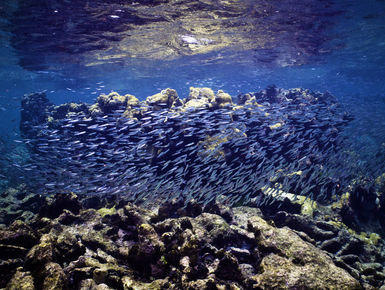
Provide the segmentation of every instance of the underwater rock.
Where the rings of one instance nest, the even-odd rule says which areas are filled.
[[[123,222],[125,226],[138,226],[141,224],[149,223],[155,215],[152,211],[136,206],[130,203],[128,203],[123,207],[124,213],[124,218]]]
[[[4,288],[18,270],[22,269],[22,267],[24,263],[23,258],[12,258],[8,259],[0,258],[0,287]]]
[[[97,286],[96,282],[92,279],[85,279],[81,281],[80,282],[78,286],[78,289],[81,290],[95,290],[96,286]]]
[[[29,225],[22,221],[17,220],[11,224],[8,228],[0,231],[0,244],[4,244],[14,246],[18,246],[29,249],[37,243],[39,239],[37,235]]]
[[[362,273],[363,268],[361,263],[370,263],[380,259],[384,259],[384,253],[381,249],[382,245],[378,247],[379,238],[376,233],[367,232],[357,233],[342,222],[344,220],[342,214],[341,209],[345,203],[349,201],[349,193],[343,195],[340,201],[327,206],[319,206],[315,217],[303,216],[280,211],[270,216],[278,227],[288,227],[295,231],[302,239],[311,243],[320,249],[326,251],[338,267],[345,269],[353,277],[362,281],[362,285],[371,285],[378,288],[382,282],[381,278],[374,279],[372,274],[367,276]],[[367,223],[359,223],[362,230],[367,227]],[[377,229],[375,220],[367,229],[371,229],[374,225]],[[382,270],[376,272],[375,276],[380,278]]]
[[[233,105],[232,98],[229,94],[224,92],[221,90],[219,90],[216,95],[213,101],[215,107],[222,108],[228,105]]]
[[[197,203],[194,199],[190,200],[185,206],[182,200],[174,199],[163,203],[159,207],[157,216],[152,219],[153,222],[157,222],[162,221],[168,218],[175,218],[187,216],[191,217],[195,217],[201,214],[203,210],[202,206]]]
[[[359,232],[365,229],[365,231],[376,232],[382,232],[385,228],[385,215],[383,209],[383,200],[384,198],[381,189],[382,176],[378,176],[374,181],[368,178],[356,178],[352,183],[351,189],[349,191],[341,201],[340,207],[340,214],[344,223],[349,227]]]
[[[260,209],[256,207],[241,206],[232,208],[234,215],[234,220],[238,226],[242,229],[247,229],[248,227],[248,222],[251,217],[256,216],[263,218],[263,215]]]
[[[124,110],[129,110],[133,107],[135,107],[139,105],[139,101],[135,96],[127,94],[127,95],[122,96],[120,95],[116,92],[112,92],[108,95],[102,94],[97,98],[97,101],[98,107],[94,107],[92,108],[93,112],[93,116],[97,112],[101,114],[107,114],[119,109]]]
[[[319,267],[313,268],[309,268],[315,266],[300,266],[281,256],[276,254],[271,254],[262,259],[261,268],[262,273],[258,274],[253,277],[254,282],[253,287],[259,287],[263,289],[278,288],[286,289],[295,288],[303,288],[316,289],[321,288],[352,289],[362,289],[361,285],[344,270],[340,269],[335,272],[330,272],[336,268],[334,265],[329,268],[322,265],[322,271]]]
[[[58,260],[60,259],[61,262],[66,262],[68,263],[75,260],[80,256],[84,254],[85,254],[86,248],[83,244],[79,239],[77,239],[75,234],[70,232],[71,231],[65,231],[59,234],[58,233],[55,243],[56,249],[58,253]]]
[[[183,104],[175,90],[168,88],[166,89],[161,91],[161,92],[151,96],[147,97],[146,102],[146,104],[156,111],[161,109],[164,108],[169,108],[182,106]]]
[[[56,255],[54,245],[54,237],[49,234],[44,234],[40,239],[39,244],[35,245],[31,249],[27,254],[25,258],[25,267],[32,272],[35,273],[42,271],[47,263],[55,261]]]
[[[51,201],[47,201],[47,203],[43,205],[40,211],[40,215],[43,216],[53,219],[61,215],[64,209],[68,210],[75,214],[78,214],[80,209],[81,209],[81,204],[79,203],[78,196],[72,193],[68,193],[70,194],[59,194]]]
[[[82,243],[88,248],[93,250],[97,250],[99,248],[107,252],[115,255],[119,252],[118,248],[111,240],[107,238],[103,232],[97,231],[85,231],[82,235]]]
[[[98,209],[104,206],[106,202],[105,198],[98,196],[90,196],[83,198],[81,201],[82,208],[87,209],[91,208]]]
[[[337,253],[342,247],[344,241],[339,241],[341,240],[337,237],[332,239],[327,240],[322,243],[321,242],[320,249],[321,249],[330,253]]]
[[[41,289],[48,290],[48,289],[52,290],[56,290],[67,289],[67,278],[63,270],[59,264],[51,262],[50,262],[45,265],[45,266],[41,274],[41,279],[43,280],[42,284]]]
[[[217,215],[207,213],[203,213],[194,219],[192,223],[194,227],[200,229],[200,232],[196,233],[197,239],[200,243],[206,240],[206,237],[215,247],[221,248],[225,245],[231,242],[237,242],[236,236],[228,223],[221,217]],[[204,235],[206,232],[207,236]]]
[[[63,209],[63,211],[58,218],[58,222],[65,225],[69,225],[75,223],[75,222],[80,224],[81,220],[78,216],[75,215],[70,211],[66,209]]]
[[[9,282],[6,287],[7,290],[32,290],[36,289],[34,284],[34,280],[30,272],[23,272],[21,266]]]
[[[185,107],[186,109],[193,108],[207,108],[211,107],[213,102],[215,98],[215,95],[211,88],[200,88],[190,87],[190,91],[188,96],[185,101]]]
[[[2,223],[8,225],[17,220],[26,222],[30,222],[33,218],[35,213],[39,212],[41,207],[45,201],[45,197],[41,195],[37,194],[31,193],[26,192],[25,187],[22,183],[21,185],[16,188],[7,188],[2,194],[0,200],[0,224]]]
[[[206,99],[209,103],[213,102],[213,101],[215,97],[214,91],[210,88],[205,87],[201,88],[195,87],[190,87],[189,90],[189,94],[187,98],[186,97],[186,102],[187,102],[194,99]]]
[[[126,96],[122,96],[115,92],[112,92],[107,95],[106,94],[102,94],[97,98],[97,102],[99,106],[102,111],[107,113],[120,108],[124,108],[127,102]]]
[[[124,276],[123,278],[122,276],[122,286],[124,290],[128,290],[135,289],[139,290],[156,289],[176,289],[172,287],[170,287],[170,283],[165,279],[158,279],[148,283],[134,280],[133,278],[128,276]]]
[[[231,208],[224,205],[218,202],[212,202],[208,204],[207,204],[203,210],[203,211],[221,216],[227,223],[231,223],[233,220],[233,213]]]
[[[161,254],[164,250],[164,244],[159,238],[156,232],[153,227],[149,224],[141,224],[138,228],[138,243],[134,245],[129,251],[128,258],[133,267],[137,268],[139,271],[150,274],[151,272],[151,267],[148,266],[151,264],[155,264],[158,259],[160,258]]]
[[[136,118],[140,112],[136,109],[139,105],[139,100],[135,96],[128,94],[124,95],[120,95],[116,92],[112,92],[107,95],[105,94],[98,95],[100,96],[97,99],[97,103],[89,106],[89,111],[91,116],[95,118],[100,117],[106,114],[113,112],[117,110],[121,110],[121,114],[127,118]]]
[[[270,288],[274,287],[287,288],[299,288],[303,287],[316,288],[323,288],[354,289],[361,289],[360,284],[344,270],[335,266],[331,258],[314,246],[305,242],[294,233],[287,228],[278,229],[271,226],[259,217],[252,217],[249,222],[249,229],[255,233],[257,242],[262,251],[267,251],[261,262],[261,273],[254,276],[255,287]]]
[[[329,224],[326,229],[321,226],[325,227],[323,223],[317,223],[311,219],[307,217],[296,214],[290,214],[282,211],[275,214],[274,219],[275,224],[279,227],[287,226],[292,229],[306,233],[309,237],[315,240],[320,241],[329,240],[337,236],[338,232],[338,229],[333,227],[333,225]]]
[[[371,188],[369,183],[357,183],[355,188],[350,179],[343,179],[351,173],[338,175],[350,162],[345,155],[340,133],[351,118],[328,93],[323,94],[301,89],[286,90],[271,86],[262,91],[239,96],[238,103],[232,101],[231,96],[220,91],[216,94],[209,88],[191,88],[188,98],[180,99],[174,90],[168,89],[141,102],[131,95],[121,96],[116,93],[100,96],[96,105],[64,105],[59,113],[49,106],[46,123],[34,127],[36,134],[24,140],[31,157],[31,164],[20,165],[20,171],[36,183],[30,185],[42,194],[77,192],[69,194],[58,194],[45,204],[32,228],[36,230],[35,242],[28,247],[24,245],[4,245],[4,257],[13,273],[29,249],[22,271],[31,270],[36,281],[44,281],[44,269],[50,264],[60,278],[62,268],[70,287],[108,287],[116,289],[157,285],[171,289],[206,287],[249,289],[253,287],[269,288],[276,287],[296,287],[323,288],[332,287],[353,289],[365,286],[380,287],[384,280],[384,269],[378,261],[384,261],[383,245],[379,223],[373,222],[371,213],[360,213],[360,198],[366,207],[377,214],[382,207],[378,187]],[[228,206],[252,204],[258,208]],[[267,223],[268,218],[272,220],[279,229]],[[364,228],[366,232],[359,234],[353,232]],[[344,193],[349,190],[354,196]]]
[[[161,221],[166,219],[169,218],[173,218],[180,217],[181,211],[183,207],[183,202],[177,199],[174,199],[160,205],[156,219],[158,220],[156,221]]]
[[[232,254],[225,252],[223,256],[219,261],[219,263],[217,268],[215,272],[215,275],[220,279],[226,280],[241,281],[242,279],[242,274],[239,268],[239,265],[237,260]]]
[[[197,216],[166,217],[160,221],[156,207],[151,210],[139,207],[130,203],[116,200],[116,204],[105,204],[111,208],[89,209],[79,208],[77,223],[60,223],[61,217],[53,219],[39,217],[30,225],[38,232],[43,233],[38,244],[33,246],[25,256],[18,252],[8,251],[9,267],[10,275],[0,275],[4,285],[9,282],[17,267],[21,266],[15,276],[31,271],[35,288],[48,290],[48,284],[57,289],[142,289],[156,288],[181,289],[198,287],[216,287],[240,289],[250,289],[254,287],[270,288],[274,286],[285,288],[286,278],[293,287],[327,288],[332,285],[338,288],[359,289],[359,283],[348,274],[343,268],[356,277],[371,285],[379,285],[382,271],[382,265],[375,262],[376,252],[364,251],[354,251],[359,243],[340,240],[338,254],[335,259],[338,268],[326,254],[304,240],[288,227],[278,228],[268,224],[261,216],[261,212],[258,208],[240,207],[230,209],[223,205],[216,204],[211,210],[215,209],[224,217],[215,214],[204,212]],[[315,225],[320,229],[333,232],[335,228],[319,221],[309,223],[309,217],[302,219],[293,216],[291,226],[304,222],[308,228]],[[221,209],[231,212],[230,219],[226,219]],[[316,244],[322,242],[323,235],[316,235]],[[27,228],[21,223],[15,223],[14,228]],[[62,196],[58,195],[53,198],[61,201]],[[11,264],[10,259],[20,260]],[[73,205],[67,202],[68,208]],[[69,211],[64,207],[63,212]]]
[[[48,122],[53,122],[54,120],[63,119],[69,117],[73,114],[80,113],[89,113],[89,109],[87,105],[83,103],[78,103],[80,104],[74,103],[67,103],[57,106],[55,106],[50,113],[50,114],[48,118]]]

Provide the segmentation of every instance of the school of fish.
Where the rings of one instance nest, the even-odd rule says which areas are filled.
[[[239,95],[235,103],[229,95],[219,91],[215,96],[209,88],[191,88],[188,98],[180,99],[175,91],[168,89],[141,102],[137,101],[129,103],[133,96],[114,93],[99,96],[97,105],[78,104],[55,106],[48,101],[45,93],[37,93],[24,96],[22,102],[21,123],[22,141],[28,149],[28,161],[18,166],[26,181],[41,193],[74,192],[78,194],[97,195],[120,194],[137,203],[147,203],[177,199],[187,202],[193,199],[204,205],[219,198],[231,204],[242,203],[255,199],[266,202],[266,198],[261,199],[261,191],[267,188],[308,196],[317,200],[327,200],[350,182],[351,174],[344,165],[347,161],[343,148],[342,128],[352,119],[330,94],[298,89],[283,90],[272,86],[260,92]]]

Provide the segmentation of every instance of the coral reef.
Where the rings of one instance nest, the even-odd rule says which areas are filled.
[[[135,96],[127,95],[122,96],[115,92],[99,95],[96,104],[67,104],[56,106],[44,103],[41,122],[30,130],[22,122],[21,129],[26,137],[24,141],[30,152],[30,165],[19,166],[42,192],[72,191],[79,194],[120,192],[129,195],[133,202],[151,201],[151,196],[168,200],[178,196],[188,202],[192,197],[202,204],[218,197],[218,192],[231,203],[250,201],[263,187],[309,196],[313,199],[329,201],[333,195],[340,195],[350,183],[346,156],[340,132],[351,118],[327,92],[323,94],[302,89],[285,90],[271,86],[262,91],[234,97],[220,90],[216,93],[208,88],[191,88],[187,98],[180,98],[175,90],[168,88],[140,102]],[[29,106],[24,106],[23,115],[34,114],[34,110],[29,111]],[[346,174],[336,175],[337,170]],[[106,181],[101,185],[102,175]],[[34,94],[24,99],[35,98]]]
[[[331,95],[300,89],[286,90],[271,86],[259,92],[244,94],[235,98],[222,91],[191,87],[188,97],[182,99],[174,89],[166,89],[141,101],[129,94],[123,96],[115,92],[100,95],[95,104],[66,104],[55,106],[41,93],[24,96],[21,128],[30,160],[17,166],[29,183],[7,189],[2,195],[0,242],[0,287],[11,289],[259,289],[377,289],[385,286],[385,245],[382,238],[385,233],[384,202],[384,178],[381,174],[374,180],[361,177],[349,169],[352,160],[340,133],[352,117],[344,111]]]
[[[0,243],[5,250],[0,252],[1,263],[0,286],[9,289],[194,289],[201,287],[208,289],[233,288],[238,289],[269,289],[273,288],[288,289],[298,288],[311,289],[373,289],[380,286],[385,277],[382,263],[362,261],[385,255],[379,252],[368,252],[369,246],[362,243],[360,247],[345,244],[342,254],[336,254],[335,250],[325,246],[326,241],[331,244],[335,236],[346,235],[346,239],[351,239],[348,233],[328,222],[315,221],[282,211],[276,214],[276,226],[267,220],[259,209],[250,207],[228,208],[220,204],[213,204],[204,209],[197,210],[193,202],[176,216],[172,203],[150,209],[144,209],[122,200],[115,202],[115,210],[84,208],[85,200],[69,195],[58,195],[44,202],[48,212],[55,211],[58,203],[68,200],[58,217],[46,217],[43,212],[35,215],[33,220],[27,223],[16,221],[0,230]],[[67,215],[73,216],[68,223]],[[364,252],[354,252],[359,248]]]

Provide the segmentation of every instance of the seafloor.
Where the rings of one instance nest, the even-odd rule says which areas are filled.
[[[315,203],[284,201],[286,210],[276,210],[277,204],[260,208],[248,206],[227,207],[215,202],[203,208],[192,201],[184,209],[180,203],[171,201],[163,206],[145,209],[119,199],[91,197],[82,199],[74,194],[63,194],[52,197],[45,197],[28,193],[21,187],[7,190],[3,195],[2,208],[8,205],[6,218],[19,217],[13,222],[0,230],[1,263],[0,279],[1,287],[8,289],[379,289],[384,282],[384,270],[381,263],[384,259],[383,243],[378,234],[357,233],[345,224],[346,219],[358,219],[360,207],[352,208],[354,203],[347,193],[343,199],[329,206],[320,206]]]
[[[258,93],[240,96],[241,104],[233,102],[230,96],[220,91],[216,95],[208,88],[192,88],[188,99],[180,100],[175,92],[169,89],[148,98],[143,104],[132,102],[134,96],[114,93],[99,96],[97,105],[71,104],[57,106],[47,103],[43,93],[24,96],[21,130],[24,135],[23,145],[33,164],[13,164],[25,178],[37,179],[11,184],[1,194],[0,231],[0,287],[7,289],[385,289],[385,255],[383,238],[385,222],[383,210],[385,186],[385,178],[383,174],[372,180],[340,174],[339,179],[328,177],[322,157],[330,158],[343,144],[338,141],[339,128],[351,119],[344,112],[339,115],[331,96],[302,90],[284,90],[271,87]],[[243,119],[243,114],[233,115],[231,123],[241,124],[245,132],[224,141],[218,137],[213,147],[204,142],[228,127],[215,127],[217,120],[205,121],[207,131],[198,130],[202,139],[189,139],[187,146],[173,147],[166,142],[185,144],[172,135],[164,137],[163,131],[182,115],[184,129],[190,137],[190,119],[184,115],[201,109],[209,115],[219,110],[238,112],[246,107],[247,118]],[[117,149],[114,137],[135,136],[123,134],[121,126],[94,122],[119,116],[124,116],[135,127],[147,126],[138,144],[125,139],[130,146]],[[238,187],[231,187],[225,181],[244,167],[248,160],[258,161],[263,154],[265,167],[248,165],[246,173],[263,175],[259,170],[264,167],[277,175],[269,175],[263,187],[244,176],[237,179]],[[286,133],[288,127],[295,137],[299,128],[305,137],[308,130],[319,137],[312,146],[293,149]],[[146,160],[124,166],[118,160],[146,147],[138,156]],[[149,147],[162,143],[146,137],[152,134],[148,126],[158,126],[156,132],[166,144],[156,151]],[[192,171],[188,174],[175,168],[180,164],[174,154],[185,155]],[[160,178],[154,189],[149,181],[143,190],[136,185],[144,182],[137,173],[143,173],[149,179]],[[69,161],[67,174],[54,154],[59,151]],[[153,113],[162,109],[173,112],[170,118],[156,119]],[[293,152],[300,155],[311,153],[315,156],[303,163],[292,157]],[[80,191],[91,185],[102,190],[97,194],[82,195]],[[325,176],[325,189],[312,183],[321,181],[317,168],[321,168]],[[280,140],[280,155],[270,148],[272,140]],[[195,161],[209,160],[202,175],[197,169],[203,169]],[[58,169],[68,180],[55,183]],[[184,182],[178,183],[160,169],[165,169]],[[64,142],[89,145],[68,149]],[[256,153],[250,149],[262,136],[265,142],[260,142]],[[279,115],[275,110],[274,103],[284,104]],[[81,148],[101,146],[98,153]],[[96,186],[105,172],[106,184]],[[189,193],[189,189],[197,191],[176,199],[179,193]],[[327,112],[342,118],[326,119]],[[254,123],[264,117],[270,124]],[[115,167],[99,166],[114,161]],[[104,127],[108,127],[109,146],[105,140],[107,134]],[[318,109],[312,115],[307,109],[313,107]],[[116,191],[115,182],[120,182],[121,190]],[[79,195],[64,189],[78,189]],[[93,129],[91,140],[84,137]],[[243,199],[237,196],[255,190],[254,194],[242,195]],[[316,194],[303,196],[305,190]],[[285,108],[293,108],[297,111],[285,112]],[[204,155],[213,150],[219,154]],[[217,180],[209,178],[214,172]],[[347,177],[351,178],[351,184],[345,182]],[[187,178],[195,180],[192,185]],[[168,155],[169,161],[161,158]],[[83,166],[77,161],[82,158]]]

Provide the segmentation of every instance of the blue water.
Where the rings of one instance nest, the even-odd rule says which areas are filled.
[[[18,136],[20,101],[23,94],[39,91],[46,91],[50,100],[57,104],[68,102],[94,102],[100,93],[108,93],[113,90],[123,94],[130,93],[143,100],[148,96],[168,87],[176,89],[181,97],[187,97],[190,86],[201,87],[209,87],[215,90],[221,89],[235,96],[241,93],[258,91],[271,84],[284,88],[303,87],[313,90],[330,91],[355,117],[347,134],[360,148],[362,156],[368,159],[376,158],[374,154],[384,146],[385,140],[385,1],[355,1],[341,3],[328,2],[338,14],[330,16],[331,24],[321,31],[327,40],[318,45],[318,53],[309,54],[303,64],[297,64],[295,55],[303,53],[303,48],[290,46],[290,39],[274,49],[274,55],[268,50],[264,56],[267,60],[261,60],[259,52],[245,50],[235,52],[229,49],[191,56],[182,56],[173,60],[157,60],[142,58],[127,58],[115,63],[102,63],[91,66],[81,62],[70,62],[69,54],[59,51],[48,54],[41,68],[24,66],[21,61],[23,54],[28,55],[30,59],[41,58],[41,54],[27,46],[23,49],[15,46],[15,38],[19,37],[12,28],[12,16],[16,6],[13,1],[4,1],[0,6],[1,23],[0,46],[0,125],[1,138],[5,144]],[[289,7],[291,1],[286,1]],[[61,30],[56,33],[66,33]],[[7,150],[13,150],[11,145]],[[297,11],[299,18],[301,13]]]

